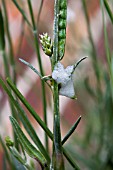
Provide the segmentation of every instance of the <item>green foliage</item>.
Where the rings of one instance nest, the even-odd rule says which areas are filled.
[[[98,56],[92,34],[90,24],[90,20],[88,14],[86,0],[82,0],[84,13],[88,31],[91,48],[90,52],[87,52],[88,56],[91,56],[92,69],[94,70],[96,82],[94,89],[87,75],[85,81],[81,80],[79,86],[79,88],[83,93],[80,98],[85,99],[81,105],[84,107],[84,112],[87,113],[83,136],[81,137],[72,135],[81,120],[81,115],[70,129],[62,140],[60,127],[59,96],[59,87],[56,81],[51,76],[45,76],[44,73],[41,58],[37,32],[38,30],[33,11],[32,2],[33,1],[27,0],[28,8],[31,20],[30,22],[26,12],[19,4],[18,0],[12,0],[24,19],[34,36],[34,41],[39,67],[39,71],[26,61],[22,59],[19,60],[26,65],[36,73],[40,77],[42,86],[43,115],[44,122],[21,93],[16,86],[16,74],[13,48],[12,45],[12,41],[8,25],[8,18],[5,0],[2,0],[2,8],[0,8],[0,51],[2,55],[4,63],[5,76],[7,84],[0,77],[0,84],[8,96],[11,109],[11,114],[10,119],[14,133],[13,132],[14,142],[8,137],[5,138],[6,145],[0,135],[0,142],[4,152],[5,158],[8,164],[4,163],[4,169],[7,169],[7,165],[13,170],[18,169],[18,163],[20,163],[20,169],[35,170],[34,164],[27,161],[26,153],[31,157],[32,161],[36,160],[44,170],[64,170],[65,168],[78,170],[81,169],[96,170],[112,170],[113,164],[113,98],[113,49],[110,49],[109,39],[105,19],[106,11],[110,20],[109,20],[113,25],[113,14],[110,1],[104,0],[100,0],[102,15],[106,61],[106,69],[105,69]],[[40,36],[43,50],[50,57],[51,67],[51,71],[53,72],[56,64],[63,58],[65,51],[67,12],[67,0],[62,1],[60,0],[55,0],[54,7],[54,18],[53,41],[50,38],[47,33]],[[54,104],[53,117],[54,121],[53,126],[53,133],[48,129],[47,120],[46,108],[47,110],[45,83],[50,87],[53,97],[53,106]],[[45,145],[43,145],[41,140],[38,136],[25,111],[18,101],[21,101],[28,111],[31,116],[33,117],[43,130],[45,134]],[[51,139],[53,146],[52,156],[50,155],[48,137]],[[22,124],[31,139],[33,143],[31,143],[28,137],[24,134],[20,124]],[[5,38],[8,40],[9,48],[7,53],[5,46]],[[74,65],[74,70],[82,60],[87,59],[84,57]],[[39,11],[39,15],[43,6],[43,1],[41,1],[41,6]],[[66,159],[66,166],[64,163],[64,155]],[[13,68],[11,73],[9,67]],[[78,163],[79,162],[81,168],[79,168]],[[85,96],[83,90],[83,89],[85,89]],[[70,135],[72,140],[70,142]],[[39,16],[38,17],[39,22]]]
[[[107,1],[108,0],[104,0],[104,2],[106,10],[107,11],[113,25],[113,11],[111,11],[109,4]]]
[[[32,145],[24,134],[19,125],[17,121],[12,117],[10,117],[10,120],[17,136],[19,141],[30,157],[34,158],[35,159],[41,163],[44,167],[47,166],[47,162],[44,156]]]
[[[1,24],[0,29],[0,51],[3,51],[5,48],[5,38],[4,29],[4,25],[2,13],[1,8],[0,10],[0,26]]]

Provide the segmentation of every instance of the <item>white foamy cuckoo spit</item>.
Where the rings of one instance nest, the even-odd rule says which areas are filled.
[[[74,66],[68,66],[67,68],[63,68],[65,67],[59,62],[55,65],[55,67],[52,73],[52,78],[61,86],[59,90],[59,94],[63,96],[64,96],[74,99],[72,98],[76,98],[75,95],[74,86],[72,78],[72,74],[73,72]]]

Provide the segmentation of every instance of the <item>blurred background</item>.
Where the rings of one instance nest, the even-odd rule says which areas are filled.
[[[61,61],[65,67],[73,64],[81,58],[85,56],[89,57],[81,63],[74,72],[73,78],[77,100],[73,100],[62,96],[60,96],[60,105],[61,121],[62,139],[69,129],[81,114],[82,118],[81,121],[72,136],[64,146],[81,168],[85,170],[113,170],[113,103],[112,88],[113,82],[111,83],[113,68],[113,62],[111,58],[113,57],[113,25],[104,6],[104,14],[103,16],[99,0],[86,0],[87,12],[82,0],[68,0],[67,19],[67,26],[66,33],[67,31],[65,55],[62,61]],[[41,84],[40,78],[26,66],[19,61],[19,57],[31,63],[39,71],[39,67],[37,59],[34,42],[33,33],[29,28],[22,16],[11,0],[6,0],[6,6],[8,17],[8,27],[10,32],[15,62],[16,78],[17,86],[18,88],[36,111],[39,116],[43,119]],[[38,34],[47,33],[53,38],[54,1],[48,0],[32,0],[33,10],[38,30]],[[7,96],[0,85],[0,133],[3,139],[8,135],[12,137],[12,128],[9,120],[9,116],[11,113]],[[53,119],[52,93],[46,85],[47,112],[48,126],[52,131]],[[49,57],[44,54],[40,44],[40,52],[45,75],[51,75],[51,70]],[[36,122],[30,115],[26,109],[29,118],[36,130],[42,141],[44,140],[44,136],[43,131]],[[4,64],[2,54],[0,52],[0,76],[5,80],[6,78],[4,70]],[[30,21],[30,18],[27,3],[25,0],[18,0],[19,4],[25,11]],[[3,163],[4,153],[2,147],[0,147],[0,169],[3,170]],[[6,46],[7,60],[10,60],[9,55],[10,47],[6,36]],[[72,170],[70,166],[66,161],[66,170]],[[110,8],[113,9],[113,0],[109,1]],[[43,1],[40,17],[38,17],[40,6]],[[11,76],[13,73],[13,68],[9,65]],[[111,63],[109,66],[108,57],[108,52]],[[0,2],[0,8],[3,10],[2,2]],[[51,141],[50,143],[50,151],[52,148]],[[104,25],[102,24],[104,19]],[[36,39],[39,39],[38,35]]]

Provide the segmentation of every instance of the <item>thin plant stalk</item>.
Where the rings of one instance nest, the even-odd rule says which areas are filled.
[[[101,84],[101,80],[100,73],[99,64],[97,56],[97,54],[95,46],[93,39],[92,33],[91,31],[90,22],[87,9],[86,0],[82,0],[84,12],[86,20],[87,26],[89,37],[90,42],[92,47],[92,58],[93,66],[95,73],[97,81],[97,87],[96,87],[98,99],[97,97],[97,105],[99,105],[98,109],[99,111],[99,115],[101,124],[100,135],[100,145],[98,147],[97,151],[97,155],[99,154],[103,141],[104,127],[104,123],[103,118],[101,114],[102,113],[102,109],[99,104],[100,103],[101,103],[103,97],[102,95]]]
[[[34,110],[32,107],[27,101],[24,97],[19,91],[13,83],[9,78],[7,78],[7,82],[9,86],[10,86],[13,91],[18,97],[25,106],[27,109],[31,114],[34,118],[39,124],[42,128],[47,134],[52,141],[53,139],[53,135],[51,131],[49,129],[45,124]],[[72,166],[74,168],[78,170],[79,170],[79,169],[75,162],[66,151],[63,147],[63,152],[66,158]],[[3,84],[0,78],[0,83],[3,87]],[[8,87],[4,88],[7,89],[7,88]]]
[[[58,170],[63,170],[64,168],[64,164],[63,155],[61,139],[60,121],[59,104],[59,98],[58,85],[53,79],[53,94],[54,110],[54,120],[53,127],[54,125],[53,130],[53,158],[52,163],[53,169]],[[58,18],[59,12],[59,6],[60,2],[59,0],[55,0],[54,7],[54,37],[53,53],[52,64],[52,71],[53,71],[55,66],[58,61],[58,28],[59,16]]]
[[[92,57],[93,61],[92,59],[93,63],[93,66],[97,80],[98,86],[98,90],[100,93],[100,76],[99,65],[97,57],[97,54],[95,46],[93,39],[93,38],[91,30],[89,18],[86,4],[86,0],[82,0],[83,8],[86,20],[87,26],[89,37],[90,42],[92,46],[92,53],[93,59]]]
[[[11,76],[9,74],[9,68],[8,70],[9,67],[6,56],[5,51],[3,51],[2,55],[3,53],[3,57],[5,72],[5,77]],[[9,98],[9,101],[11,112],[14,118],[15,117],[17,121],[17,117],[15,113],[16,113],[15,109],[14,109],[13,105],[10,100]],[[15,147],[19,150],[19,148],[17,138],[15,133],[13,129],[14,139],[15,143]]]
[[[66,144],[66,142],[75,130],[77,127],[81,119],[81,115],[73,125],[66,135],[63,139],[62,142],[62,146],[65,142]]]
[[[41,60],[39,48],[39,45],[37,37],[38,37],[37,30],[35,22],[32,8],[31,1],[29,0],[27,1],[28,3],[30,14],[32,22],[32,26],[31,24],[27,18],[26,14],[25,13],[21,7],[19,5],[16,0],[12,0],[15,5],[20,12],[24,18],[28,25],[29,27],[30,25],[30,29],[32,29],[34,36],[35,45],[36,49],[36,52],[39,64],[40,72],[43,77],[44,75],[44,73]],[[45,85],[43,81],[41,81],[42,87],[42,96],[43,104],[44,120],[47,125],[46,107],[46,100],[45,89]],[[48,146],[48,139],[46,133],[45,136],[45,144],[48,151],[49,151]]]
[[[111,11],[110,7],[107,1],[108,0],[103,0],[105,7],[111,20],[111,21],[113,25],[113,10]]]
[[[113,80],[112,65],[112,61],[111,54],[109,46],[108,37],[105,23],[105,19],[103,6],[103,2],[104,1],[100,0],[102,12],[103,25],[104,31],[104,40],[105,44],[106,54],[108,64],[108,68],[110,77],[111,88],[112,94],[112,101],[113,99],[113,89],[112,91]],[[104,3],[106,2],[107,3],[105,0]]]
[[[30,14],[33,28],[34,38],[36,50],[37,57],[39,65],[41,75],[44,76],[44,72],[43,70],[41,58],[40,54],[39,45],[37,37],[38,33],[37,35],[37,28],[35,22],[33,11],[31,1],[29,0],[27,0]],[[44,120],[44,121],[47,126],[47,115],[46,110],[47,106],[46,101],[46,96],[45,85],[43,81],[41,81],[42,89],[42,96],[43,106]],[[47,152],[49,152],[48,143],[48,138],[45,132],[45,144]]]
[[[4,50],[3,52],[3,58],[4,62],[5,74],[6,77],[10,76],[9,73],[9,68],[8,70],[9,66],[9,64],[8,66],[6,55]],[[11,112],[14,118],[15,116],[16,120],[18,120],[16,114],[15,115],[16,112],[14,108],[12,103],[11,102],[9,98],[9,101]],[[19,150],[18,141],[15,133],[13,129],[14,139],[15,143],[15,147]]]
[[[28,118],[27,117],[26,113],[25,112],[17,101],[18,100],[15,100],[10,91],[2,80],[0,78],[0,83],[4,89],[7,93],[10,99],[10,100],[14,105],[19,112],[19,115],[18,115],[21,121],[29,135],[36,145],[45,156],[47,159],[49,163],[50,161],[50,159],[48,154],[46,150],[40,140],[35,131]]]
[[[9,76],[9,66],[7,60],[6,54],[5,51],[2,51],[3,60],[4,64],[5,76],[5,77]]]
[[[5,0],[2,0],[2,1],[4,12],[5,24],[7,36],[9,47],[9,55],[10,63],[12,70],[12,74],[13,74],[12,78],[14,83],[16,84],[16,72],[15,68],[16,70],[15,64],[14,55],[12,43],[11,37],[9,29],[8,14],[7,13],[6,4]]]
[[[0,35],[2,38],[0,43],[4,45],[1,46],[1,49],[0,49],[2,53],[4,65],[5,75],[5,77],[10,77],[10,73],[8,59],[6,53],[6,49],[5,51],[6,47],[5,38],[4,23],[4,20],[2,16],[2,12],[0,11],[1,12],[0,15],[0,20],[1,24],[0,22],[1,26],[2,24],[1,28],[1,32],[0,33],[2,33],[2,35]],[[12,115],[16,118],[14,119],[17,119],[17,116],[16,116],[14,107],[10,101],[9,99],[9,102]],[[18,150],[19,150],[18,142],[17,141],[16,135],[13,130],[15,145]],[[6,9],[3,8],[5,12]]]
[[[105,94],[109,94],[110,93],[111,95],[109,104],[110,102],[112,106],[113,100],[113,87],[112,89],[113,85],[113,77],[112,64],[113,62],[110,48],[108,39],[108,35],[105,22],[104,6],[104,3],[106,3],[101,0],[100,1],[102,13],[103,24],[104,32],[104,38],[105,50],[107,61],[108,66],[109,78],[110,82],[106,85],[108,86],[106,91],[107,93]],[[109,106],[108,110],[109,108],[108,114],[109,112],[109,118],[106,122],[106,117],[105,119],[106,125],[107,123],[107,129],[106,127],[107,133],[105,133],[109,136],[112,132],[112,124],[113,126],[112,117],[112,107],[111,109],[109,105],[108,108]],[[111,143],[110,141],[112,140],[112,136],[110,139],[108,136],[109,140],[108,139],[109,143]],[[104,140],[104,145],[106,144],[106,140]],[[110,147],[112,147],[111,145]],[[107,8],[106,9],[107,11]]]

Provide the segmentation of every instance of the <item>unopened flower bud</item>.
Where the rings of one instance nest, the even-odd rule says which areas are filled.
[[[47,33],[42,33],[44,34],[40,35],[40,41],[42,45],[42,48],[45,54],[49,56],[52,56],[53,52],[53,42],[52,42],[50,37],[49,37]]]
[[[14,144],[14,143],[9,136],[6,136],[5,141],[6,141],[6,145],[11,146],[15,145]]]

